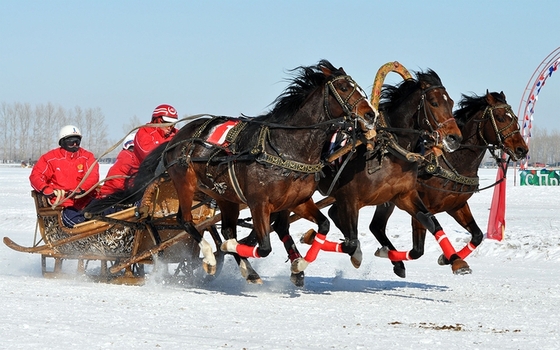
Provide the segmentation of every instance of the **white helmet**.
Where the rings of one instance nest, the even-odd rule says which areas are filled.
[[[59,133],[59,144],[62,139],[63,139],[70,136],[77,136],[82,137],[82,135],[80,131],[76,126],[71,125],[67,125],[63,127],[62,128]]]
[[[122,144],[123,149],[124,149],[128,150],[129,148],[134,146],[134,141],[136,133],[132,133],[128,135],[127,135]]]

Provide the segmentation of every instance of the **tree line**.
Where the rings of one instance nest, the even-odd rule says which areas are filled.
[[[546,128],[540,128],[535,126],[532,128],[531,137],[529,143],[529,165],[534,165],[538,164],[541,166],[543,164],[551,166],[560,166],[560,132],[554,129],[550,130]]]
[[[105,122],[105,117],[100,108],[82,108],[78,106],[68,109],[49,103],[32,106],[28,103],[18,103],[8,104],[4,102],[0,106],[0,162],[33,162],[49,150],[58,146],[58,136],[61,127],[69,124],[76,125],[83,134],[82,146],[94,153],[97,158],[102,155],[118,140],[111,140],[107,132],[108,128]],[[546,164],[560,167],[560,131],[534,127],[530,141],[530,164]],[[123,127],[123,135],[141,124],[137,117],[133,116]],[[112,160],[121,149],[117,147],[118,148],[104,157]]]
[[[43,154],[49,150],[57,147],[59,132],[62,126],[70,124],[78,127],[83,135],[81,146],[94,153],[97,158],[102,155],[118,140],[111,140],[107,132],[108,128],[105,122],[105,117],[100,108],[82,108],[78,106],[68,109],[49,103],[32,106],[28,103],[17,103],[9,104],[4,102],[0,106],[0,162],[34,162]],[[138,125],[130,124],[123,126],[123,135]],[[117,149],[106,155],[107,158],[115,157],[120,148]],[[132,123],[138,123],[138,119],[135,115],[132,119]]]

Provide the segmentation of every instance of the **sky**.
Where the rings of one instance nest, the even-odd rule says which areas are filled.
[[[379,244],[367,230],[374,207],[365,208],[360,212],[359,237],[364,256],[360,269],[353,268],[346,254],[320,252],[317,259],[305,270],[305,288],[296,288],[289,280],[289,265],[282,243],[277,239],[271,239],[273,250],[265,259],[249,259],[264,281],[262,285],[248,285],[240,275],[233,259],[227,256],[221,273],[209,284],[178,283],[162,279],[147,266],[148,277],[144,286],[134,286],[94,283],[86,278],[50,279],[41,276],[41,255],[17,252],[0,243],[0,349],[116,349],[198,349],[267,349],[356,349],[447,350],[451,348],[507,350],[518,349],[557,350],[560,342],[558,311],[560,307],[560,219],[557,209],[560,205],[560,186],[541,187],[513,186],[513,175],[508,173],[505,240],[499,241],[486,239],[467,259],[472,271],[470,275],[454,276],[448,266],[439,266],[436,261],[441,251],[434,239],[428,233],[424,257],[406,263],[407,275],[405,279],[395,276],[390,261],[373,256]],[[36,218],[28,180],[31,169],[0,164],[0,233],[25,246],[32,245]],[[398,249],[410,250],[410,217],[397,209],[389,221],[388,235]],[[485,230],[493,191],[488,189],[474,195],[469,201],[475,220]],[[462,248],[471,237],[446,214],[436,214],[438,219],[456,249]],[[317,227],[303,219],[291,224],[291,232],[296,240],[308,229]],[[479,169],[481,187],[491,184],[496,177],[496,169]],[[66,272],[75,272],[76,260],[67,260],[62,264]],[[343,236],[332,224],[328,238],[336,241]],[[99,272],[99,263],[90,260],[87,273]],[[299,250],[304,253],[308,247],[297,242]],[[100,169],[103,177],[109,166],[103,164]],[[249,230],[240,228],[240,238]],[[52,260],[48,259],[48,268],[52,270]]]
[[[434,1],[322,0],[248,1],[49,1],[7,0],[0,3],[0,103],[29,103],[33,106],[49,102],[67,108],[100,108],[105,117],[109,133],[115,140],[125,136],[124,126],[135,116],[143,123],[148,122],[154,108],[163,102],[175,106],[181,116],[203,113],[237,116],[242,113],[250,116],[267,112],[275,98],[286,88],[290,68],[313,65],[323,58],[342,68],[369,94],[378,68],[387,62],[398,61],[411,71],[432,69],[437,72],[452,98],[458,102],[462,93],[484,94],[486,90],[503,91],[516,114],[529,79],[543,59],[558,47],[560,2],[554,0],[536,1],[482,0]],[[535,114],[535,127],[560,130],[560,119],[557,114],[560,79],[553,75],[541,92]],[[395,73],[385,81],[393,84],[401,80]]]

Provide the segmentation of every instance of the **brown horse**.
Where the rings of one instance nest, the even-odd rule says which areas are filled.
[[[461,133],[452,115],[453,101],[448,95],[439,78],[433,70],[416,73],[416,79],[408,79],[395,86],[384,85],[381,97],[379,134],[371,151],[361,145],[340,172],[335,164],[325,169],[326,177],[319,183],[319,189],[322,194],[332,196],[336,201],[328,211],[330,217],[345,236],[345,240],[341,243],[326,241],[324,235],[316,234],[314,240],[322,243],[321,250],[343,252],[349,254],[355,267],[359,267],[361,260],[361,252],[358,239],[358,217],[359,209],[365,206],[381,204],[390,201],[419,221],[434,234],[442,246],[446,256],[452,263],[456,272],[469,267],[464,261],[458,257],[437,220],[429,211],[421,199],[416,188],[416,179],[420,155],[415,153],[418,144],[431,146],[441,153],[441,148],[452,151],[458,148],[462,138]],[[297,259],[292,265],[292,271],[298,271],[301,259]],[[302,240],[307,243],[313,242],[307,233]]]
[[[528,148],[520,133],[516,115],[507,103],[503,92],[486,93],[482,96],[462,96],[459,106],[460,108],[453,113],[464,137],[460,148],[452,153],[444,152],[439,158],[433,154],[426,157],[426,162],[420,168],[416,188],[431,214],[446,212],[471,234],[471,241],[456,254],[463,260],[483,241],[483,233],[475,221],[467,202],[472,195],[479,190],[478,170],[486,150],[490,150],[497,162],[501,158],[493,152],[497,149],[506,153],[515,161],[527,156]],[[370,226],[371,231],[384,248],[385,252],[375,254],[391,257],[385,250],[396,251],[386,234],[386,224],[396,204],[389,203],[377,207]],[[413,217],[412,221],[413,233],[413,249],[407,254],[394,254],[416,259],[423,255],[426,229]],[[401,259],[393,261],[395,275],[405,278],[405,266]],[[444,255],[439,258],[440,264],[449,264],[449,260]]]
[[[337,69],[324,59],[314,66],[296,68],[300,73],[282,95],[278,97],[272,111],[265,115],[254,118],[209,118],[197,119],[184,126],[160,153],[164,165],[176,189],[180,204],[179,222],[200,245],[205,269],[211,275],[215,270],[215,258],[210,246],[196,229],[192,221],[191,208],[194,195],[199,191],[213,198],[219,207],[222,221],[222,235],[227,239],[220,249],[246,257],[266,257],[271,251],[270,236],[270,217],[272,213],[292,209],[309,200],[315,191],[323,165],[321,161],[321,150],[335,128],[349,129],[356,139],[372,129],[376,114],[360,87],[341,68]],[[250,209],[259,244],[255,247],[236,242],[236,228],[241,204],[246,204]],[[227,121],[232,127],[226,138],[226,143],[218,145],[209,142],[209,137]],[[300,212],[304,215],[314,215],[322,232],[328,232],[328,219],[322,215]]]

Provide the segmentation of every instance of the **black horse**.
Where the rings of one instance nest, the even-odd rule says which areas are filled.
[[[309,212],[301,204],[308,201],[316,190],[322,167],[321,150],[335,129],[350,130],[353,140],[364,137],[373,127],[376,113],[360,87],[341,68],[337,69],[325,59],[314,66],[297,67],[294,71],[299,73],[281,96],[277,98],[272,110],[267,114],[253,118],[239,118],[221,117],[196,119],[184,126],[168,144],[153,151],[140,167],[142,171],[153,171],[159,164],[160,170],[167,170],[177,192],[180,204],[180,211],[177,216],[179,222],[190,235],[199,243],[203,257],[203,266],[209,274],[215,273],[216,261],[211,247],[197,230],[192,220],[191,208],[195,194],[202,193],[214,199],[220,209],[222,224],[222,235],[226,240],[220,249],[244,257],[266,257],[271,251],[269,234],[271,230],[270,219],[272,213],[288,210],[294,210],[303,216],[311,216],[318,224],[320,232],[328,233],[329,220],[318,211]],[[236,230],[240,208],[242,204],[247,204],[251,212],[258,245],[254,246],[238,243]],[[230,130],[224,137],[225,143],[214,143],[216,131],[227,124]],[[147,185],[135,180],[135,187]]]
[[[416,186],[418,193],[432,214],[446,212],[471,234],[472,240],[456,254],[463,260],[483,241],[483,233],[474,219],[467,201],[475,192],[479,191],[478,169],[486,151],[490,150],[498,162],[500,158],[494,151],[499,150],[505,152],[515,161],[526,157],[528,148],[520,133],[517,117],[508,104],[503,92],[487,93],[481,96],[474,95],[470,96],[464,95],[459,103],[459,109],[455,111],[454,115],[463,135],[463,140],[459,149],[452,153],[444,152],[439,156],[433,153],[426,155],[426,160],[420,168]],[[395,206],[394,202],[377,207],[369,229],[381,244],[394,252],[395,248],[386,235],[386,226]],[[394,254],[416,259],[423,255],[426,229],[419,221],[412,218],[413,248],[409,253]],[[405,267],[402,259],[392,260],[394,273],[401,277],[405,277]],[[449,264],[449,260],[443,254],[439,260],[440,264]]]

